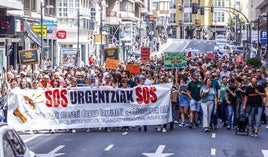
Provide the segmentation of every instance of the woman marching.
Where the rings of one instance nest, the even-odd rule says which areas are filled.
[[[203,112],[203,127],[205,132],[209,132],[211,131],[210,124],[211,120],[211,116],[213,109],[213,105],[216,109],[217,99],[217,94],[216,89],[212,87],[212,80],[210,79],[206,79],[205,81],[205,85],[201,87],[200,92],[201,101],[201,105]]]

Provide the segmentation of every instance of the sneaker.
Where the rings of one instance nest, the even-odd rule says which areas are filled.
[[[257,138],[258,137],[258,133],[255,133],[254,137]]]
[[[166,129],[164,127],[162,130],[163,133],[166,133]]]
[[[209,128],[205,128],[205,132],[210,132],[211,130]]]
[[[196,129],[199,125],[199,123],[195,123],[195,124]]]
[[[252,130],[251,136],[254,137],[255,137],[255,131]]]
[[[161,131],[161,127],[159,125],[157,128],[158,133],[159,132]]]
[[[268,123],[266,126],[266,129],[268,129]]]
[[[72,129],[72,133],[76,133],[76,130],[74,129]]]
[[[227,130],[231,130],[231,127],[229,126],[227,126]]]
[[[176,120],[174,120],[173,123],[177,124],[180,123]]]
[[[179,127],[184,127],[185,126],[184,122],[181,122],[181,124],[179,124]]]
[[[190,130],[191,129],[193,129],[193,124],[191,122],[189,125]]]

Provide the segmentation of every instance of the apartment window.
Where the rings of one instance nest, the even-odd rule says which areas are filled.
[[[240,1],[236,1],[235,4],[235,8],[237,9],[241,9],[241,5]]]
[[[187,8],[191,7],[192,0],[185,0],[183,4],[184,7]]]
[[[127,11],[132,12],[134,12],[133,3],[127,3]]]
[[[68,9],[67,8],[63,8],[63,17],[67,17],[68,15]]]
[[[152,10],[157,10],[158,8],[158,3],[157,2],[153,2],[153,5]]]
[[[159,10],[169,10],[169,2],[159,2],[160,7]]]
[[[24,0],[24,9],[26,10],[30,10],[30,0]]]
[[[170,14],[169,23],[176,23],[176,14],[175,13],[172,13]]]
[[[183,22],[186,23],[192,23],[192,13],[184,13],[184,15]]]
[[[32,11],[36,11],[36,0],[31,0],[31,9]]]
[[[75,0],[75,7],[79,8],[80,6],[79,0]]]
[[[95,8],[91,8],[90,18],[93,22],[95,20],[96,16],[96,12]]]
[[[67,0],[63,0],[63,7],[67,7],[68,5],[68,1]]]
[[[213,21],[214,23],[221,22],[225,22],[225,16],[224,12],[214,12],[213,15]]]
[[[214,0],[213,3],[214,6],[219,7],[225,7],[225,0]]]

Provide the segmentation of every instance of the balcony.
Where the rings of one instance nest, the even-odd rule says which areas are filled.
[[[121,20],[119,17],[120,14],[118,12],[114,11],[106,11],[106,23],[110,25],[119,25],[119,23]]]
[[[23,5],[21,1],[17,0],[1,0],[0,3],[0,8],[6,8],[8,10],[23,10]]]
[[[115,11],[106,11],[106,16],[109,17],[117,17],[117,12]]]
[[[120,17],[122,20],[135,21],[139,20],[140,19],[136,17],[135,14],[135,13],[127,11],[122,11],[121,9],[120,14],[121,14]]]
[[[135,0],[135,3],[139,5],[144,6],[145,5],[144,0]]]

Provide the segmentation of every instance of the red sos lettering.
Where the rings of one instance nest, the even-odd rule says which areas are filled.
[[[1,22],[1,28],[5,30],[7,30],[11,27],[10,26],[8,21],[5,21]]]
[[[154,87],[137,87],[135,91],[136,91],[136,93],[137,99],[136,99],[138,104],[143,104],[141,103],[147,104],[156,102],[157,100],[156,88]]]
[[[67,95],[67,90],[65,89],[55,89],[53,90],[49,90],[45,91],[46,102],[46,106],[49,107],[59,107],[61,105],[63,107],[67,107],[68,102]]]

